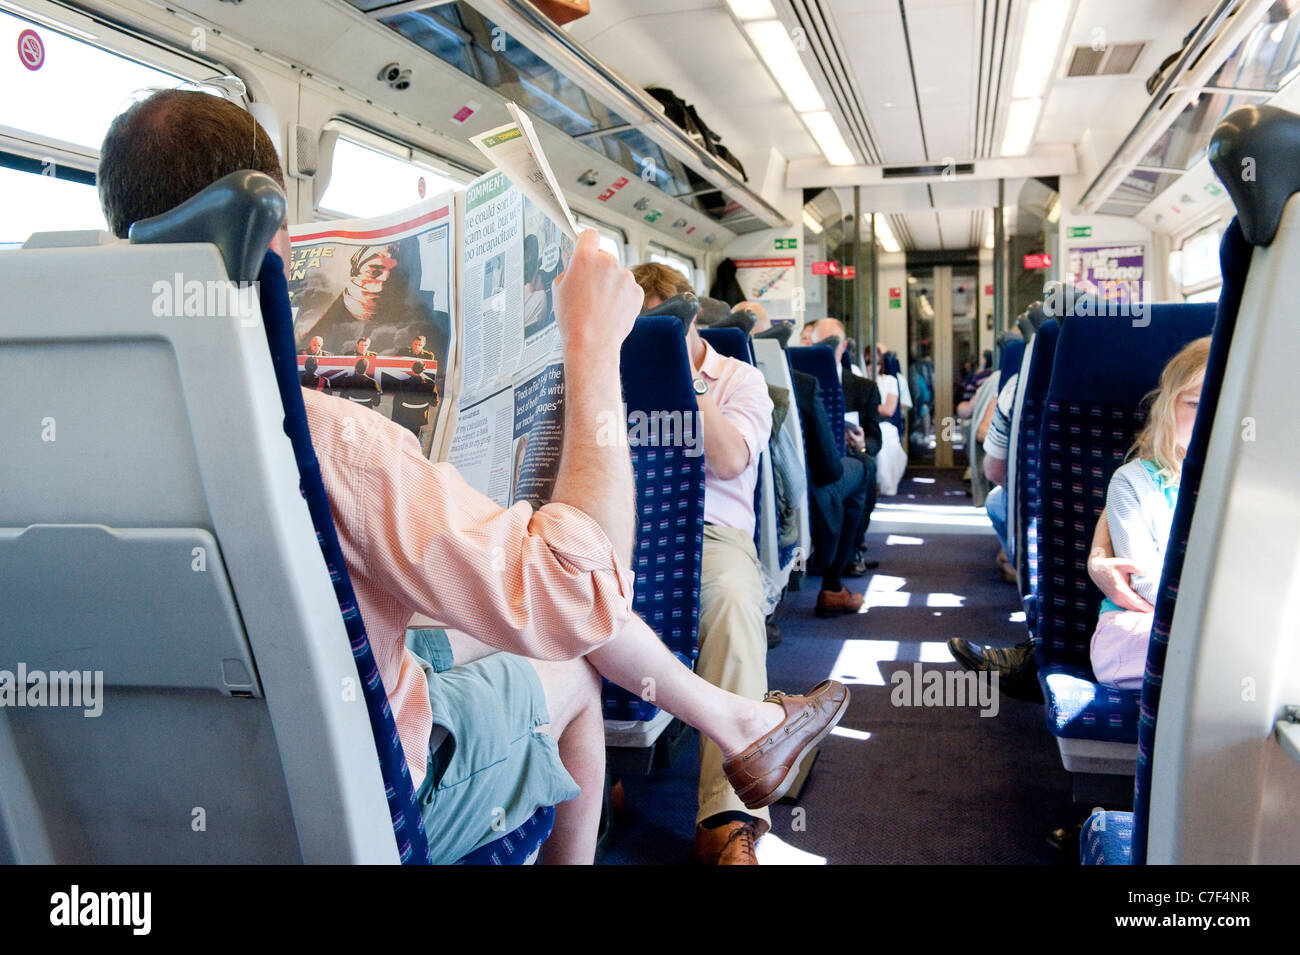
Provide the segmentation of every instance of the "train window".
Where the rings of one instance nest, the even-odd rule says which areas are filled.
[[[626,264],[625,248],[626,244],[626,234],[621,230],[579,214],[575,218],[580,227],[596,229],[599,236],[599,247],[615,256],[620,264]]]
[[[420,200],[466,184],[472,178],[467,174],[456,175],[453,171],[436,169],[431,163],[419,161],[410,147],[349,127],[340,136],[334,149],[332,167],[328,185],[318,204],[319,213],[344,217],[369,217],[399,210]]]
[[[1170,255],[1170,269],[1185,300],[1189,302],[1217,301],[1219,289],[1222,283],[1219,254],[1219,247],[1222,235],[1222,226],[1216,222],[1188,236],[1182,243],[1180,249]]]
[[[19,247],[34,231],[106,230],[107,226],[101,208],[92,173],[64,167],[50,160],[36,160],[0,151],[0,208],[5,209],[0,221],[0,249]]]
[[[685,275],[694,287],[696,283],[695,277],[696,263],[694,259],[672,251],[664,247],[652,245],[650,249],[650,261],[663,264],[675,269]]]
[[[111,120],[128,104],[133,93],[149,87],[174,87],[188,78],[150,67],[89,43],[0,10],[0,48],[20,54],[0,57],[0,87],[6,91],[0,103],[0,132],[9,138],[58,146],[89,155],[91,167]]]

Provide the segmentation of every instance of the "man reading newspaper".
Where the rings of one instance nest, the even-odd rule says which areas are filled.
[[[464,482],[453,466],[429,462],[409,431],[366,407],[316,391],[303,391],[311,432],[345,558],[422,807],[436,860],[449,863],[517,826],[541,805],[558,803],[554,833],[545,850],[546,862],[590,862],[593,858],[603,779],[604,742],[596,671],[637,692],[652,679],[660,705],[705,733],[728,755],[732,783],[750,805],[767,805],[783,794],[803,754],[837,722],[848,704],[845,687],[827,680],[806,697],[772,696],[763,702],[732,696],[702,681],[676,660],[631,609],[630,558],[634,537],[632,472],[627,447],[597,441],[597,421],[622,404],[618,376],[609,374],[641,303],[641,290],[588,230],[580,238],[570,267],[554,286],[566,381],[564,450],[550,502],[535,512],[526,501],[505,510]],[[249,114],[231,102],[196,92],[162,90],[115,118],[102,146],[98,186],[109,228],[124,238],[133,222],[170,210],[220,177],[252,165],[283,185],[280,163],[270,139]],[[404,645],[407,622],[419,611],[475,637],[423,645],[419,657]],[[282,228],[271,247],[287,264],[290,253],[288,231]]]

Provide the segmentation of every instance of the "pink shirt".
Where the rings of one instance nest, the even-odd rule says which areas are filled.
[[[698,371],[708,382],[708,392],[725,418],[740,431],[750,452],[744,472],[731,479],[722,479],[709,467],[706,455],[704,522],[740,529],[752,536],[755,528],[754,499],[760,456],[770,437],[773,406],[763,374],[755,367],[745,362],[721,355],[704,341],[705,355]]]
[[[426,460],[411,432],[368,408],[327,394],[303,389],[307,418],[343,554],[416,788],[425,777],[433,721],[425,673],[405,645],[406,625],[417,611],[502,650],[542,659],[568,659],[581,655],[618,633],[632,616],[633,577],[619,560],[601,527],[585,513],[562,503],[550,503],[535,512],[525,500],[506,510],[467,484],[451,465]]]

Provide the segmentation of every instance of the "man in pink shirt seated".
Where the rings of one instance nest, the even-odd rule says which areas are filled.
[[[596,232],[582,234],[569,270],[553,284],[566,374],[565,440],[552,500],[535,512],[527,501],[504,510],[465,482],[453,467],[425,459],[412,433],[365,406],[304,389],[304,404],[341,546],[422,809],[435,861],[451,862],[522,824],[539,806],[557,804],[555,831],[545,847],[545,862],[589,862],[593,859],[604,771],[604,741],[597,673],[638,693],[652,680],[661,706],[712,739],[727,758],[727,778],[751,805],[768,805],[785,793],[804,754],[836,723],[848,705],[845,687],[826,680],[805,697],[770,694],[762,701],[722,692],[683,667],[631,608],[633,578],[628,569],[635,530],[634,486],[628,449],[598,440],[605,415],[623,406],[619,377],[610,374],[643,297],[631,275],[600,249]],[[167,212],[226,174],[252,167],[285,186],[278,157],[267,133],[240,106],[209,94],[174,90],[155,93],[115,118],[102,145],[98,185],[106,219],[116,236],[125,237],[132,223]],[[422,630],[407,647],[407,626],[418,612],[464,633]],[[270,244],[284,264],[290,260],[287,223]]]
[[[767,687],[764,578],[754,543],[755,515],[753,506],[760,456],[770,437],[773,406],[763,374],[751,364],[721,355],[702,339],[693,320],[686,334],[699,411],[697,433],[703,437],[705,460],[704,536],[700,588],[699,649],[695,673],[724,690],[751,698],[762,696]],[[708,740],[702,740],[695,860],[707,864],[757,864],[753,843],[771,827],[768,809],[748,809],[728,785],[722,752]],[[684,275],[665,265],[652,263],[637,265],[632,271],[645,293],[643,311],[692,289]]]

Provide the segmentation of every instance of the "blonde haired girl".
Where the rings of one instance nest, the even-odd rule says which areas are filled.
[[[1181,479],[1182,465],[1196,416],[1210,344],[1209,336],[1187,344],[1166,364],[1157,389],[1146,397],[1152,402],[1147,418],[1126,463],[1116,470],[1109,484],[1105,514],[1115,556],[1128,559],[1143,570],[1130,576],[1132,588],[1154,607]],[[1102,603],[1090,653],[1094,673],[1100,682],[1125,689],[1141,687],[1154,612],[1125,611],[1107,598]]]

